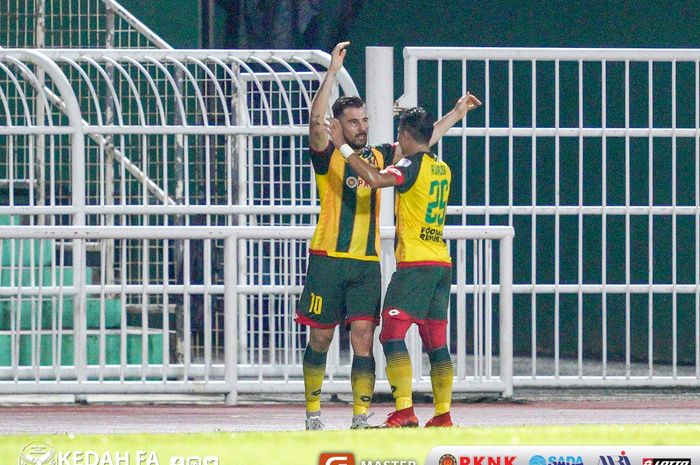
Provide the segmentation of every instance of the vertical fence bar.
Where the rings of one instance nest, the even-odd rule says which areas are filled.
[[[652,286],[654,282],[654,234],[653,230],[654,226],[654,215],[650,214],[648,218],[648,282],[649,286],[648,297],[647,321],[649,334],[648,335],[648,377],[652,379],[654,372],[654,347],[653,343],[654,337],[653,319],[654,317],[654,295]],[[654,122],[653,116],[654,112],[653,95],[654,86],[653,85],[653,61],[648,61],[648,87],[647,91],[648,107],[648,124],[650,131],[648,139],[648,202],[651,210],[654,206],[654,177],[653,173],[654,159],[654,138],[653,134]]]
[[[607,122],[606,120],[607,116],[606,107],[607,103],[606,66],[606,62],[604,59],[601,64],[601,113],[602,141],[601,164],[602,183],[601,190],[602,194],[601,203],[602,207],[601,224],[601,257],[602,312],[601,316],[602,354],[602,374],[603,378],[607,378],[607,293],[606,289],[607,279],[607,174],[607,137],[606,132]]]
[[[466,315],[466,297],[465,293],[466,275],[466,267],[467,263],[466,256],[466,241],[456,241],[457,255],[457,270],[456,268],[457,292],[456,300],[457,306],[457,316],[456,320],[457,332],[457,349],[456,358],[457,370],[456,374],[458,380],[462,380],[466,375],[466,356],[467,352],[466,341],[466,330],[467,326]]]
[[[368,144],[378,144],[394,141],[393,98],[394,92],[393,47],[366,47],[366,97],[367,115],[372,124],[368,137]],[[395,269],[395,261],[390,241],[380,240],[381,248],[380,255],[382,274],[382,299],[390,277]],[[379,209],[379,227],[394,226],[394,194],[393,189],[383,189],[381,193],[381,200]],[[384,359],[378,337],[378,332],[375,332],[373,348],[374,358],[379,362],[376,368],[381,374]],[[414,85],[417,77],[417,61],[404,61],[407,67],[411,62],[413,66],[405,71],[404,81],[413,79]],[[416,96],[403,103],[409,107],[416,106]],[[404,92],[411,93],[408,89],[404,84]],[[386,160],[386,165],[392,164],[392,160]]]
[[[577,282],[578,286],[577,293],[577,351],[578,373],[579,378],[583,378],[583,291],[582,287],[583,283],[583,203],[584,199],[583,190],[583,165],[584,144],[583,131],[584,124],[583,101],[583,87],[584,71],[583,73],[584,62],[580,60],[578,62],[578,175],[578,210],[577,214],[578,224],[577,249]]]
[[[484,80],[485,92],[484,100],[485,108],[484,129],[485,133],[484,154],[485,159],[484,164],[484,196],[485,216],[484,220],[486,225],[490,225],[490,141],[490,136],[489,132],[490,126],[490,114],[491,110],[490,105],[490,60],[486,60],[484,72],[485,74]]]
[[[532,205],[531,216],[531,282],[532,286],[531,291],[531,323],[532,327],[531,338],[531,375],[533,379],[537,377],[537,292],[536,288],[537,284],[537,214],[536,210],[537,202],[537,139],[535,135],[535,131],[537,123],[537,107],[536,102],[537,96],[536,73],[537,61],[531,60],[531,90],[532,94],[531,109],[531,127],[533,132],[531,138],[531,201]]]
[[[631,362],[631,317],[630,312],[631,308],[630,285],[631,280],[630,275],[631,260],[630,239],[630,133],[630,103],[629,68],[630,64],[629,60],[625,60],[624,97],[625,139],[625,221],[625,377],[630,378]]]
[[[508,225],[513,227],[513,191],[514,187],[513,182],[513,168],[514,148],[513,129],[514,125],[513,104],[513,60],[509,60],[508,63],[508,208]]]
[[[225,238],[224,244],[224,341],[225,381],[229,390],[225,397],[226,405],[235,405],[238,401],[238,343],[237,339],[238,335],[238,287],[237,282],[238,272],[237,268],[238,262],[237,251],[238,253],[237,235],[232,235]]]
[[[554,79],[555,89],[555,107],[554,111],[555,125],[555,136],[554,140],[555,160],[555,197],[554,256],[555,258],[554,265],[554,366],[555,378],[559,378],[560,372],[560,298],[559,290],[560,272],[560,160],[560,135],[559,131],[560,125],[560,61],[555,59],[555,75]]]
[[[672,358],[672,375],[674,379],[677,377],[678,345],[677,325],[678,321],[677,316],[677,217],[676,209],[677,203],[677,143],[676,132],[677,124],[676,112],[677,108],[676,75],[676,60],[671,61],[671,77],[672,81],[671,86],[672,95],[671,102],[671,146],[672,165],[671,169],[672,181],[671,189],[672,203],[672,270],[672,339],[673,343]]]
[[[503,397],[510,398],[513,394],[513,304],[512,296],[513,262],[512,248],[513,242],[513,237],[508,235],[500,240],[499,255],[499,268],[500,284],[499,307],[499,326],[500,330],[499,345],[500,367],[500,376],[504,384]]]

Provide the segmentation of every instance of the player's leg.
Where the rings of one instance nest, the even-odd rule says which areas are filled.
[[[372,349],[373,345],[374,333],[379,321],[379,312],[381,296],[381,281],[380,266],[378,262],[355,261],[354,266],[355,273],[349,276],[345,295],[347,312],[346,319],[346,325],[350,330],[350,340],[353,350],[353,356],[351,372],[351,383],[353,394],[353,412],[352,429],[361,429],[369,427],[367,420],[375,384],[375,362]]]
[[[407,347],[405,343],[405,335],[412,323],[422,322],[432,294],[428,296],[422,291],[425,279],[420,268],[399,268],[394,274],[387,290],[382,315],[382,327],[380,338],[386,359],[386,371],[395,401],[396,409],[385,422],[384,427],[418,426],[418,421],[413,411],[412,396],[412,372],[411,363]]]
[[[425,349],[429,356],[431,367],[430,373],[435,411],[434,417],[426,423],[426,426],[453,426],[450,413],[454,369],[446,342],[447,312],[449,301],[451,278],[451,268],[434,267],[433,271],[437,276],[437,283],[435,287],[435,293],[431,302],[426,319],[419,327],[419,333]]]
[[[386,373],[395,402],[395,411],[385,420],[384,427],[418,426],[418,421],[414,414],[412,400],[412,370],[410,357],[405,342],[405,336],[412,323],[410,317],[404,312],[395,308],[386,308],[382,314],[382,329],[380,333],[380,339],[386,359]]]
[[[322,384],[325,375],[327,352],[342,311],[341,307],[342,303],[341,280],[343,264],[329,257],[310,255],[305,285],[296,310],[295,322],[310,327],[310,333],[303,359],[303,370],[307,416],[306,429],[321,429],[323,425],[320,420],[320,399]]]
[[[322,385],[325,373],[327,353],[328,349],[333,337],[335,328],[319,328],[311,327],[309,340],[303,356],[303,372],[305,392],[307,423],[307,429],[321,429],[322,425],[315,424],[320,422],[320,413],[321,409],[320,398]]]
[[[361,429],[369,427],[367,420],[368,412],[372,399],[375,383],[375,361],[372,351],[374,332],[377,324],[373,321],[361,320],[355,320],[350,325],[350,339],[353,350],[353,357],[351,371],[351,383],[353,395],[353,420],[350,429]]]

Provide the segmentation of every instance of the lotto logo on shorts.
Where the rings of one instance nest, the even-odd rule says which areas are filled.
[[[319,460],[319,465],[355,465],[354,454],[350,453],[321,453]]]

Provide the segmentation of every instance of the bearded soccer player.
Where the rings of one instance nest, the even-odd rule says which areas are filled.
[[[379,209],[379,191],[352,172],[336,144],[330,140],[324,120],[335,75],[341,70],[349,42],[341,42],[332,51],[330,65],[310,108],[309,145],[320,201],[320,212],[316,229],[311,241],[306,281],[296,312],[295,322],[310,326],[310,334],[303,360],[306,407],[306,430],[322,429],[320,395],[326,367],[326,357],[336,326],[342,323],[350,330],[350,340],[353,350],[351,381],[353,396],[353,415],[351,429],[368,428],[367,418],[375,383],[375,363],[372,353],[373,335],[379,319],[381,293],[380,248],[378,221]],[[369,125],[364,101],[356,96],[344,96],[336,100],[332,107],[333,116],[349,150],[356,153],[359,162],[378,171],[391,163],[392,158],[401,157],[401,149],[395,144],[367,145]],[[466,114],[468,107],[465,95],[457,103],[454,109],[435,124],[433,143]]]
[[[380,337],[386,358],[386,371],[397,409],[390,414],[382,427],[418,427],[418,420],[414,413],[412,401],[412,374],[410,358],[404,339],[409,327],[415,323],[430,360],[435,414],[425,426],[452,426],[450,412],[453,377],[453,367],[446,341],[447,310],[450,296],[451,276],[451,257],[442,236],[451,182],[450,167],[430,152],[430,143],[433,132],[433,120],[424,109],[417,107],[404,111],[400,120],[398,139],[404,157],[394,164],[381,171],[362,162],[361,157],[344,144],[343,134],[337,121],[331,120],[327,128],[335,144],[339,144],[349,166],[373,188],[395,186],[397,192],[395,209],[396,217],[396,253],[397,270],[393,275],[385,296]],[[469,110],[482,104],[475,97],[468,95]]]

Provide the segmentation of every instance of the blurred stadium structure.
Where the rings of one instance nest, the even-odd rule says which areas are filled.
[[[223,329],[236,328],[237,392],[304,391],[299,377],[306,333],[291,322],[305,269],[307,229],[318,210],[313,174],[305,156],[308,107],[330,58],[320,51],[173,51],[157,36],[112,0],[10,0],[0,17],[0,197],[0,221],[7,225],[35,225],[31,236],[3,235],[0,291],[0,392],[209,392],[231,382]],[[698,98],[680,103],[676,89],[698,96],[700,51],[432,49],[404,49],[404,94],[400,106],[422,104],[440,115],[468,88],[484,99],[484,109],[450,131],[436,149],[452,164],[456,183],[448,222],[453,225],[513,225],[515,232],[514,289],[515,350],[528,356],[514,372],[513,386],[696,386],[700,375],[698,348],[700,249]],[[451,343],[457,366],[457,390],[509,392],[510,362],[509,312],[498,312],[501,274],[493,263],[504,250],[490,240],[466,240],[458,234],[450,243],[457,264],[451,309]],[[235,246],[237,321],[224,324],[224,232],[234,225],[258,230],[256,238],[240,238]],[[349,356],[346,342],[337,337],[331,350],[327,392],[349,392]],[[414,331],[409,334],[417,390],[430,391],[427,367]],[[374,112],[372,95],[393,96],[393,74],[368,81],[368,106]],[[54,225],[105,226],[103,234],[92,231],[73,241],[52,231]],[[333,94],[358,94],[351,77],[344,71]],[[193,236],[165,232],[136,226],[188,226]],[[372,124],[394,133],[390,107]],[[679,156],[695,167],[694,176],[677,176]],[[390,239],[384,243],[383,269],[386,276],[392,268]],[[426,75],[437,76],[435,90],[420,87]],[[682,104],[694,117],[676,119]],[[218,237],[205,240],[198,225]],[[621,370],[612,370],[611,359],[624,362]],[[679,227],[693,230],[692,237],[679,233]],[[672,118],[658,118],[659,106]]]

